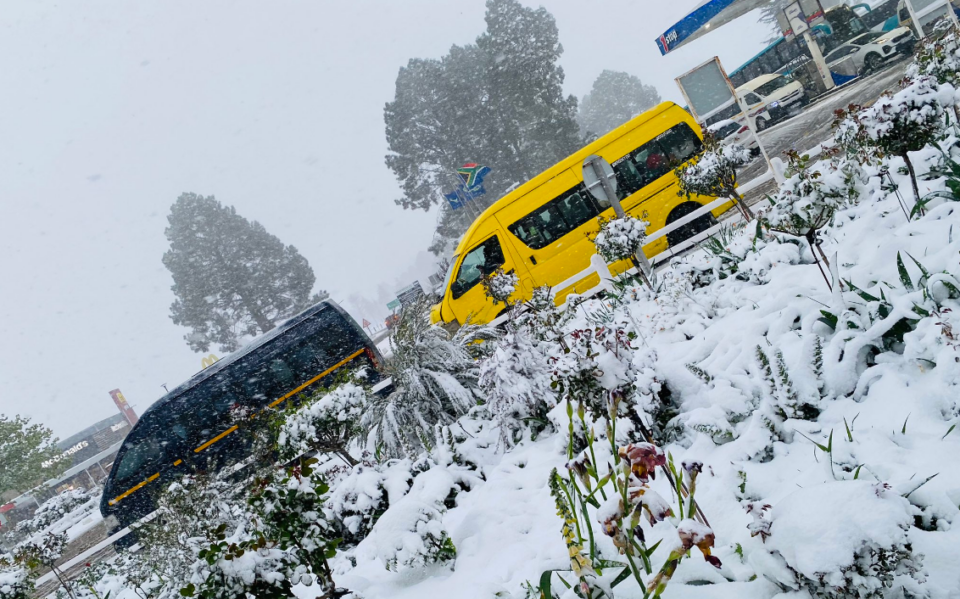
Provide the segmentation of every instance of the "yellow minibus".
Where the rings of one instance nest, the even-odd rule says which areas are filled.
[[[697,155],[702,147],[702,130],[686,110],[668,101],[638,116],[561,161],[498,200],[473,222],[459,243],[444,282],[442,299],[430,312],[433,323],[455,324],[492,322],[506,307],[495,303],[485,295],[480,279],[498,268],[516,273],[520,282],[513,299],[528,300],[534,288],[547,285],[553,288],[588,269],[595,247],[587,235],[599,231],[598,217],[612,218],[615,212],[608,202],[597,202],[583,186],[582,165],[585,158],[596,153],[610,162],[616,174],[618,196],[625,212],[649,222],[648,235],[711,202],[716,198],[679,196],[673,168]],[[649,258],[705,229],[716,221],[708,213],[645,246],[644,251]],[[558,305],[571,293],[582,293],[600,284],[599,274],[594,273],[555,291]],[[609,266],[614,276],[632,267],[629,260]],[[711,211],[716,217],[732,206],[730,202]]]

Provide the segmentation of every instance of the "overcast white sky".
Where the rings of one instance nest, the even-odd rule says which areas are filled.
[[[63,2],[6,0],[0,13],[0,413],[25,415],[49,425],[62,438],[116,412],[107,391],[119,387],[140,412],[162,395],[161,383],[175,385],[199,369],[201,356],[190,352],[169,316],[171,278],[160,260],[168,245],[163,234],[170,205],[182,191],[212,194],[300,250],[311,263],[319,282],[360,319],[364,303],[380,306],[384,296],[429,271],[430,259],[422,251],[429,243],[436,215],[404,211],[393,205],[399,188],[384,163],[383,105],[392,99],[397,70],[412,57],[442,57],[452,44],[471,43],[484,28],[482,0],[249,1]],[[546,6],[558,19],[567,92],[582,97],[602,69],[625,70],[656,86],[665,99],[680,100],[672,78],[715,54],[731,69],[759,51],[768,34],[749,16],[662,59],[653,39],[695,5],[698,0],[552,0],[524,4]]]

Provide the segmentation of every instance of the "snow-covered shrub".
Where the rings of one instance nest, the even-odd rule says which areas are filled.
[[[812,486],[796,491],[773,507],[766,548],[779,554],[796,577],[797,586],[819,599],[861,599],[885,597],[893,589],[899,590],[897,596],[925,596],[925,590],[920,584],[925,580],[921,568],[922,556],[913,553],[907,533],[913,521],[910,503],[887,485],[861,481],[841,481]]]
[[[912,63],[908,66],[906,75],[909,81],[913,81],[929,77],[934,79],[939,85],[950,84],[955,88],[960,80],[960,37],[955,29],[940,38],[927,40],[920,44]]]
[[[0,599],[31,599],[33,596],[33,581],[25,567],[15,565],[3,559],[0,559]]]
[[[409,493],[390,507],[377,522],[366,542],[372,547],[377,558],[383,562],[388,569],[399,572],[418,570],[430,565],[444,563],[456,558],[456,549],[442,521],[450,495],[456,494],[461,485],[475,484],[476,478],[464,478],[464,469],[436,466],[416,477]]]
[[[493,353],[481,362],[478,384],[484,399],[500,426],[502,440],[508,445],[516,444],[523,430],[530,430],[534,437],[547,425],[547,412],[556,405],[555,393],[551,387],[550,370],[542,348],[553,346],[544,341],[537,345],[524,328],[510,326],[498,343]]]
[[[230,599],[249,596],[269,598],[292,597],[292,586],[318,584],[322,593],[329,597],[336,590],[327,559],[335,555],[337,542],[323,516],[322,507],[328,487],[312,470],[314,459],[302,461],[283,472],[273,474],[257,483],[249,500],[251,513],[234,525],[222,524],[217,528],[216,539],[198,552],[190,583],[180,591],[185,596],[197,596],[206,599]]]
[[[635,378],[632,339],[636,336],[622,326],[601,326],[574,330],[566,338],[566,351],[551,357],[553,385],[562,400],[583,406],[590,412],[592,418],[613,420],[618,417],[622,400],[629,396]]]
[[[45,501],[37,510],[32,519],[19,523],[24,527],[34,532],[44,530],[68,514],[90,502],[92,496],[85,490],[80,488],[65,491]],[[91,511],[95,506],[91,504]]]
[[[232,497],[233,490],[227,483],[205,475],[191,475],[169,485],[157,498],[157,515],[154,519],[135,525],[134,530],[141,547],[137,552],[125,555],[126,564],[123,569],[129,583],[136,588],[149,589],[153,597],[176,597],[179,589],[188,583],[192,575],[192,565],[199,551],[218,539],[220,526],[233,528],[244,518],[244,512]]]
[[[830,170],[838,175],[838,182],[831,187],[844,205],[856,205],[865,191],[869,176],[864,167],[880,163],[880,157],[860,118],[862,108],[858,105],[852,104],[846,109],[836,110],[833,126],[834,138],[834,147],[824,149],[824,153],[830,157]]]
[[[764,284],[768,282],[774,268],[780,265],[798,264],[804,262],[798,244],[763,231],[759,223],[752,227],[752,234],[746,230],[748,226],[744,223],[721,227],[720,231],[703,242],[701,246],[713,255],[710,265],[712,276],[701,273],[698,278],[706,282],[731,278],[758,284]]]
[[[404,501],[387,512],[378,522],[377,549],[387,568],[399,572],[422,569],[428,565],[442,563],[456,559],[456,549],[442,523],[442,509],[433,503],[416,501]]]
[[[196,566],[196,582],[190,582],[179,591],[183,597],[198,597],[204,599],[234,599],[244,597],[254,597],[266,599],[284,599],[295,596],[292,589],[295,584],[313,585],[313,579],[289,552],[279,548],[273,543],[252,539],[247,536],[244,529],[239,529],[232,535],[223,537],[201,551]]]
[[[694,194],[712,197],[728,197],[734,202],[747,220],[752,220],[753,213],[743,200],[737,189],[737,175],[739,170],[750,162],[750,153],[742,146],[735,144],[726,145],[722,143],[711,134],[706,133],[703,142],[703,152],[694,159],[678,166],[675,170],[679,185],[678,195],[689,197]]]
[[[819,252],[825,263],[826,258],[820,249],[817,236],[819,230],[831,222],[836,212],[840,207],[840,194],[835,187],[823,181],[823,173],[813,168],[809,156],[802,156],[791,150],[788,154],[788,171],[789,177],[781,186],[775,198],[770,199],[772,206],[765,217],[765,224],[771,230],[806,239],[814,259]]]
[[[543,341],[556,342],[563,334],[562,329],[573,317],[573,311],[560,309],[556,304],[550,286],[541,286],[534,289],[530,300],[523,304],[523,310],[515,319],[516,325],[537,341]]]
[[[479,375],[479,366],[475,358],[487,350],[488,342],[498,336],[494,329],[483,326],[463,326],[452,336],[441,327],[430,324],[426,304],[417,304],[403,310],[391,336],[392,354],[385,367],[396,388],[389,396],[373,398],[363,420],[364,428],[373,434],[374,442],[390,456],[402,456],[423,445],[424,440],[433,441],[434,425],[451,423],[477,404],[476,388]]]
[[[861,113],[860,119],[870,140],[884,153],[903,158],[909,173],[916,201],[920,200],[915,168],[908,154],[922,149],[934,141],[943,128],[943,110],[938,98],[939,91],[936,82],[933,78],[920,78],[895,94],[884,94],[872,106]]]
[[[797,419],[814,420],[819,414],[819,397],[814,398],[803,394],[796,389],[786,365],[782,351],[778,350],[773,354],[775,359],[771,360],[767,352],[761,346],[756,346],[756,354],[762,375],[776,407],[777,415],[784,419],[792,418]]]
[[[68,587],[70,583],[66,581],[62,571],[57,566],[69,541],[68,536],[64,533],[55,533],[47,532],[47,533],[33,537],[17,546],[14,552],[14,563],[26,569],[30,575],[36,575],[45,569],[51,570],[63,586]]]
[[[280,429],[278,440],[282,458],[292,459],[312,450],[322,453],[334,453],[352,467],[358,462],[349,454],[349,445],[362,431],[361,420],[371,400],[369,394],[364,388],[352,383],[347,383],[329,391],[324,391],[315,395],[294,411],[286,415]]]
[[[385,512],[392,502],[399,500],[408,490],[413,478],[407,460],[392,460],[374,467],[361,464],[354,466],[350,473],[333,488],[325,505],[325,510],[331,525],[346,546],[354,546],[365,538],[381,515]]]
[[[496,303],[502,303],[508,306],[510,305],[510,298],[515,291],[519,282],[519,276],[514,272],[504,272],[502,268],[498,267],[495,271],[483,277],[481,282],[486,295],[492,299]]]
[[[612,263],[633,258],[642,248],[646,240],[646,228],[650,224],[628,214],[623,217],[607,219],[602,217],[599,218],[600,228],[593,238],[598,254],[608,263]]]

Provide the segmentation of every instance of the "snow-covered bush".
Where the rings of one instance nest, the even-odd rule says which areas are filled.
[[[422,569],[428,565],[442,563],[456,559],[456,549],[442,523],[443,510],[434,503],[410,500],[402,502],[386,513],[378,522],[377,549],[387,568],[399,572]]]
[[[778,350],[773,354],[775,358],[771,360],[767,352],[762,347],[756,346],[756,354],[762,375],[776,407],[776,414],[783,419],[793,418],[798,419],[814,420],[819,414],[819,397],[811,397],[800,392],[796,389],[786,365],[782,351]]]
[[[585,407],[592,418],[613,420],[618,417],[622,400],[630,397],[631,388],[635,377],[632,340],[636,336],[622,326],[599,326],[574,330],[566,338],[566,351],[551,357],[553,385],[562,400]]]
[[[817,236],[818,231],[831,222],[836,212],[840,207],[840,194],[836,188],[824,181],[824,174],[812,166],[809,156],[801,156],[793,150],[788,153],[788,171],[789,177],[781,186],[776,196],[770,200],[773,205],[764,218],[766,226],[771,230],[806,239],[815,258],[819,252],[826,263],[826,259],[819,247]]]
[[[934,79],[940,85],[949,84],[955,88],[960,80],[960,38],[957,31],[954,30],[936,39],[926,40],[920,44],[913,61],[907,68],[907,79],[913,81],[929,77]]]
[[[602,217],[599,218],[600,228],[593,238],[598,254],[608,263],[612,263],[633,258],[642,248],[646,240],[646,228],[650,224],[628,214],[621,218],[606,219]]]
[[[554,347],[546,342],[536,343],[524,329],[510,325],[507,331],[498,342],[493,353],[481,362],[478,385],[485,401],[498,422],[501,430],[501,438],[508,447],[519,441],[523,430],[530,430],[534,437],[547,425],[547,412],[556,405],[555,393],[551,387],[550,370],[542,348]]]
[[[299,584],[310,586],[316,583],[325,596],[331,596],[336,589],[327,559],[335,555],[337,542],[323,516],[322,507],[328,487],[312,470],[315,459],[302,461],[283,472],[273,474],[257,483],[249,501],[251,512],[234,525],[223,523],[216,530],[216,539],[197,552],[197,559],[193,564],[191,582],[180,591],[183,596],[197,596],[206,599],[233,599],[237,597],[279,598],[293,596],[292,587]]]
[[[731,278],[756,284],[764,284],[768,282],[773,271],[778,265],[798,264],[804,262],[798,243],[764,231],[760,222],[755,226],[751,225],[752,235],[747,233],[747,225],[745,223],[721,227],[718,233],[710,237],[700,245],[714,256],[709,266],[713,273],[696,273],[701,286],[706,282]]]
[[[37,510],[32,518],[19,524],[31,531],[42,531],[63,518],[68,514],[90,502],[92,496],[85,490],[80,488],[65,491],[45,501]],[[90,509],[96,507],[91,504]]]
[[[440,326],[430,325],[426,303],[411,306],[403,310],[391,336],[392,356],[387,360],[386,369],[397,389],[386,398],[374,397],[363,420],[364,428],[373,434],[374,442],[390,456],[402,456],[423,445],[423,440],[433,440],[434,425],[451,423],[477,404],[476,388],[479,375],[479,366],[475,359],[493,345],[486,342],[497,338],[497,332],[490,327],[464,325],[452,336]]]
[[[365,411],[371,400],[369,394],[364,388],[353,383],[347,383],[331,390],[317,393],[294,411],[286,415],[281,426],[277,442],[283,458],[292,459],[309,451],[316,451],[322,453],[334,453],[352,467],[358,462],[350,455],[349,445],[362,431],[361,422]]]
[[[943,109],[938,99],[939,91],[934,78],[920,78],[895,94],[884,94],[871,107],[860,113],[860,119],[870,140],[885,154],[899,157],[904,160],[909,173],[916,201],[920,200],[915,167],[909,157],[909,153],[919,151],[934,141],[943,128]]]
[[[417,476],[409,493],[390,507],[377,522],[367,540],[375,555],[389,569],[397,572],[416,571],[433,564],[440,564],[456,559],[456,549],[442,521],[450,495],[455,495],[461,485],[476,484],[476,479],[471,477],[465,478],[463,470],[437,465]]]
[[[192,575],[191,565],[202,548],[218,539],[220,526],[233,528],[245,517],[240,505],[232,498],[233,489],[226,483],[210,476],[198,474],[185,477],[169,486],[158,496],[156,518],[139,524],[133,527],[141,548],[136,552],[126,554],[123,570],[131,586],[148,591],[154,597],[168,598],[177,596],[180,588],[187,584]]]
[[[15,565],[4,559],[0,559],[0,599],[31,599],[33,596],[33,581],[29,574],[28,570],[22,566]]]
[[[522,312],[515,319],[516,325],[537,341],[543,341],[556,342],[563,334],[562,329],[574,316],[573,311],[563,310],[557,306],[549,286],[540,286],[533,290],[531,299],[524,303]]]
[[[346,546],[356,545],[366,537],[381,515],[407,492],[413,481],[413,475],[409,469],[409,460],[391,460],[375,466],[359,464],[333,488],[325,505],[325,510],[331,525]]]
[[[796,577],[797,585],[819,599],[861,599],[886,597],[893,590],[899,590],[897,596],[917,597],[927,595],[923,587],[922,556],[914,553],[907,533],[914,521],[909,502],[885,484],[862,481],[840,481],[811,486],[797,491],[772,507],[766,548],[779,554]]]
[[[750,162],[750,153],[742,146],[735,144],[725,145],[708,132],[704,137],[702,153],[692,160],[678,166],[675,170],[679,185],[678,195],[689,197],[694,194],[712,197],[727,197],[732,200],[748,221],[754,217],[752,213],[737,190],[737,175],[739,170]]]
[[[17,546],[14,552],[14,563],[24,568],[33,576],[45,569],[52,571],[62,586],[69,589],[70,587],[62,571],[58,568],[57,563],[61,558],[69,540],[65,533],[55,533],[47,532],[47,533],[33,537]]]
[[[508,306],[510,305],[510,298],[514,293],[519,282],[519,276],[514,272],[504,272],[502,268],[498,267],[495,271],[483,277],[481,282],[486,295],[492,299],[496,303],[502,303]]]

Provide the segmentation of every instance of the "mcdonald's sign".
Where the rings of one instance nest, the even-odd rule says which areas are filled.
[[[211,353],[206,357],[202,358],[202,369],[204,369],[219,361],[218,357]]]

